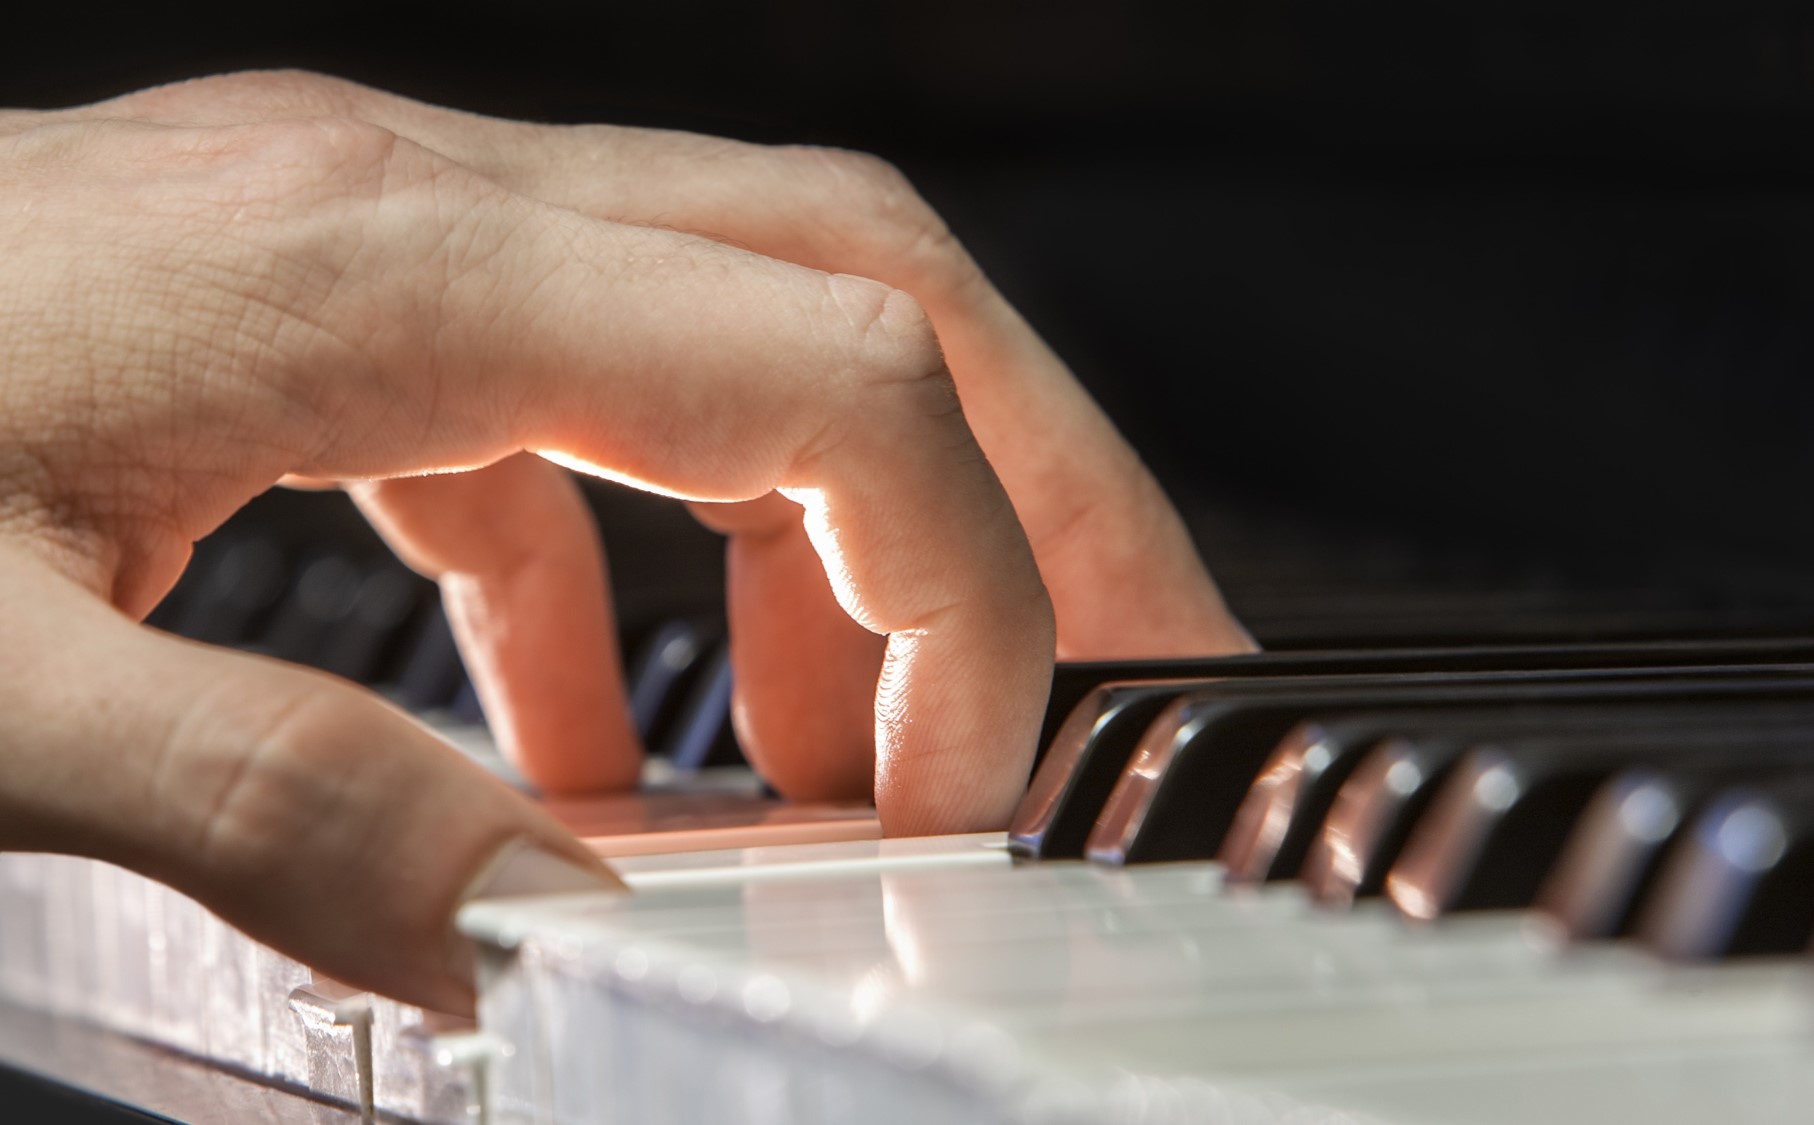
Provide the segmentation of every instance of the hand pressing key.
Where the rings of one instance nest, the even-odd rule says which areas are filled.
[[[506,750],[542,789],[563,793],[632,785],[640,759],[620,687],[600,547],[566,466],[681,498],[731,538],[731,607],[740,735],[777,787],[800,798],[873,794],[889,833],[955,832],[1001,825],[1025,782],[1052,658],[1223,652],[1247,648],[1159,488],[1084,393],[893,169],[866,156],[619,128],[550,128],[471,117],[310,74],[245,74],[164,87],[78,110],[0,113],[0,630],[0,848],[71,851],[133,867],[186,891],[252,935],[350,983],[452,1011],[472,1002],[447,919],[480,872],[520,887],[608,877],[575,839],[376,697],[328,676],[166,637],[136,624],[177,579],[193,542],[274,481],[343,483],[407,562],[440,580],[463,648]]]

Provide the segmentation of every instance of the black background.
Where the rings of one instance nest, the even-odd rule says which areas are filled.
[[[1435,544],[1472,543],[1561,565],[1708,566],[1732,575],[1814,573],[1814,531],[1802,494],[1814,477],[1813,209],[1814,19],[1802,5],[1228,3],[761,0],[637,4],[201,4],[106,18],[79,9],[10,14],[0,49],[0,104],[72,104],[160,81],[259,65],[315,68],[446,105],[547,121],[612,121],[871,149],[902,166],[1130,433],[1188,511],[1208,502]]]

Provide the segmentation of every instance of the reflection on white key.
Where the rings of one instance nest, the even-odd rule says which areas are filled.
[[[682,1035],[728,1035],[782,1088],[834,1071],[860,1106],[883,1091],[913,1107],[956,1096],[971,1120],[1015,1120],[1045,1104],[1062,1120],[1112,1120],[1133,1105],[1144,1120],[1282,1120],[1302,1102],[1403,1122],[1622,1121],[1567,1112],[1560,1095],[1512,1097],[1521,1081],[1579,1087],[1582,1105],[1604,1106],[1622,1075],[1656,1074],[1676,1058],[1692,1058],[1713,1088],[1754,1080],[1787,1096],[1807,1089],[1814,1066],[1811,990],[1801,966],[1773,963],[1694,971],[1664,967],[1619,947],[1558,953],[1532,938],[1519,917],[1485,916],[1415,927],[1378,908],[1334,915],[1311,908],[1292,888],[1226,889],[1213,863],[1110,869],[1061,862],[1017,867],[999,859],[999,841],[972,836],[950,842],[884,841],[642,860],[626,873],[640,893],[626,898],[476,906],[461,919],[469,932],[532,947],[550,983],[540,994],[622,1020],[634,1010],[693,1012]],[[621,1079],[640,1086],[707,1081],[698,1068],[664,1075],[657,1061]],[[1675,1125],[1708,1121],[1647,1097],[1647,1119]],[[788,997],[759,1020],[739,998],[760,980],[759,995]],[[1476,1114],[1458,1112],[1474,1080],[1500,1094]],[[624,955],[641,967],[634,982],[622,977]],[[1336,1112],[1290,1120],[1343,1121]]]

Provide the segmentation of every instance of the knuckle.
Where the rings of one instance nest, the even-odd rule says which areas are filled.
[[[784,150],[796,158],[818,165],[835,182],[859,194],[871,205],[897,206],[918,198],[906,175],[894,164],[876,155],[855,150],[810,146],[794,146]]]
[[[287,193],[298,189],[341,191],[352,184],[381,182],[398,153],[401,138],[386,128],[349,117],[319,117],[302,119],[265,122],[239,129],[239,146],[266,181]]]
[[[911,285],[925,284],[947,289],[962,288],[980,278],[980,272],[942,217],[916,190],[907,176],[896,165],[871,154],[847,150],[803,148],[792,149],[794,159],[809,165],[807,173],[824,179],[830,203],[825,219],[846,252],[858,261],[878,263],[881,269]]]
[[[907,354],[899,358],[932,357],[936,366],[937,343],[930,320],[920,303],[909,293],[872,279],[849,274],[826,275],[825,284],[830,301],[843,316],[857,345],[885,362],[897,359],[895,353],[904,349]]]
[[[351,114],[372,92],[346,80],[299,69],[269,69],[240,71],[203,76],[131,93],[106,104],[112,109],[149,114],[181,114],[191,109],[213,115],[225,110],[261,117],[265,115],[307,116]]]
[[[836,274],[825,277],[829,298],[848,326],[853,365],[860,386],[926,383],[934,387],[951,381],[932,322],[919,301],[907,292],[870,279],[846,274]]]

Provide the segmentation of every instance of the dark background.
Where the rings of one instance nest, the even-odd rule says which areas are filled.
[[[1464,555],[1567,582],[1690,583],[1813,604],[1814,530],[1803,495],[1814,474],[1813,206],[1814,14],[1796,4],[1361,4],[1341,0],[1206,2],[682,0],[659,5],[519,3],[197,5],[102,20],[85,11],[10,12],[0,51],[0,103],[40,107],[84,101],[161,81],[256,65],[315,68],[442,104],[513,117],[671,126],[764,141],[811,141],[871,149],[901,165],[1133,437],[1188,512],[1212,563],[1239,576],[1245,551],[1339,566],[1383,544],[1397,558]]]

